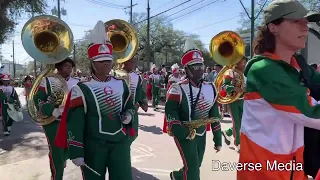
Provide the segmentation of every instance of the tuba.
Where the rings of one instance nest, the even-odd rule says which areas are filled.
[[[126,72],[123,68],[123,63],[131,59],[135,54],[137,50],[138,46],[138,36],[136,31],[134,27],[126,21],[118,19],[114,19],[104,23],[106,28],[107,36],[111,43],[112,43],[113,49],[113,55],[116,59],[116,63],[113,69],[113,71],[114,75],[118,78],[124,79],[127,83],[129,86],[129,83],[130,85],[128,72]]]
[[[59,75],[54,73],[55,68],[55,64],[60,62],[70,55],[73,47],[73,35],[69,26],[63,21],[54,16],[46,15],[43,15],[34,17],[27,21],[22,30],[21,35],[22,44],[27,53],[34,59],[46,65],[45,69],[41,72],[34,82],[27,101],[28,112],[33,120],[41,125],[49,124],[57,119],[53,116],[48,117],[37,111],[34,102],[34,96],[42,79],[45,77],[50,77],[50,81],[52,86],[51,95],[48,99],[48,101],[58,107],[66,102],[68,91],[66,80]]]
[[[244,56],[245,52],[245,44],[242,38],[236,33],[232,31],[223,31],[218,34],[211,39],[210,46],[210,53],[215,62],[224,66],[218,74],[216,79],[214,83],[218,92],[220,92],[223,84],[223,77],[226,72],[231,69],[235,72],[237,78],[232,82],[236,87],[243,88],[245,83],[244,80],[243,73],[235,68],[237,63],[241,61]],[[235,92],[225,97],[218,93],[217,101],[221,104],[228,104],[234,102],[242,96],[242,93],[237,93]]]

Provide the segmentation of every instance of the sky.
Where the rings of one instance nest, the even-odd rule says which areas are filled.
[[[218,33],[225,30],[235,30],[239,25],[239,14],[244,11],[238,0],[190,0],[190,1],[163,14],[171,17],[174,29],[182,30],[188,33],[198,34],[203,42],[207,47],[212,37]],[[61,17],[70,27],[73,33],[75,40],[83,38],[85,32],[93,28],[98,21],[101,20],[105,22],[112,19],[118,19],[129,20],[129,15],[125,11],[129,12],[130,8],[124,9],[122,8],[130,6],[130,0],[61,0],[61,8],[67,10],[67,15]],[[13,46],[14,44],[15,59],[16,63],[26,65],[28,62],[33,60],[25,51],[22,45],[20,34],[23,27],[29,17],[27,16],[20,18],[16,27],[13,37],[4,44],[3,43],[0,49],[4,59],[12,61]],[[150,14],[152,16],[185,2],[186,0],[150,0]],[[147,12],[147,0],[133,0],[133,4],[138,4],[133,7],[133,12]],[[51,15],[51,11],[57,4],[57,0],[47,0],[48,6],[47,12]],[[246,7],[250,7],[250,0],[241,0]],[[105,5],[111,2],[121,6],[112,7]],[[178,13],[175,13],[185,8],[187,9]],[[186,8],[192,5],[192,7]]]

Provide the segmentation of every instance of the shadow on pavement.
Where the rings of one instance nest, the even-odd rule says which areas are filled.
[[[162,129],[156,126],[151,126],[139,125],[139,129],[146,132],[150,132],[154,134],[159,135],[163,134]]]
[[[138,112],[138,115],[145,116],[155,116],[155,114],[151,113],[144,113]]]
[[[219,122],[223,123],[228,124],[232,123],[232,120],[222,120]]]
[[[140,171],[137,169],[133,167],[132,166],[132,170],[133,180],[161,180],[157,178],[150,174],[145,173],[141,171]]]
[[[27,135],[31,133],[39,132],[41,133],[43,132],[42,127],[31,121],[31,119],[27,111],[23,109],[24,120],[20,122],[14,122],[12,128],[10,136],[4,136],[3,133],[2,127],[1,125],[0,140],[0,150],[11,151],[14,147],[18,147],[20,146],[32,148],[35,150],[42,150],[42,148],[45,148],[41,142],[40,143],[41,139],[37,136],[32,137],[32,136],[28,137]]]

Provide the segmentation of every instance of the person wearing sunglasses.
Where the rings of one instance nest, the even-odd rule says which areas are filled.
[[[204,82],[202,79],[205,67],[204,66],[202,53],[196,47],[192,39],[188,38],[184,48],[184,54],[181,59],[181,63],[185,70],[187,78],[177,83],[173,83],[168,91],[166,104],[165,105],[165,113],[168,126],[168,134],[172,135],[183,161],[183,166],[180,170],[171,172],[169,177],[173,180],[194,179],[200,179],[200,169],[204,154],[206,145],[206,125],[191,130],[184,124],[188,122],[198,120],[198,121],[207,120],[220,117],[217,104],[215,103],[217,92],[213,84],[214,83]],[[213,141],[214,141],[216,152],[220,151],[222,144],[220,122],[218,121],[211,124],[211,128],[214,136]]]

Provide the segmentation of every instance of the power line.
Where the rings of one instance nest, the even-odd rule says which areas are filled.
[[[219,1],[221,0],[216,0],[212,2],[207,4],[192,11],[184,14],[173,19],[170,20],[173,21],[187,15],[197,11],[206,7]]]
[[[190,31],[191,32],[192,32],[199,29],[206,28],[210,26],[222,23],[236,18],[241,16],[238,15],[227,19],[226,19],[219,21],[209,24],[199,27]]]
[[[153,9],[151,12],[155,11],[169,4],[170,3],[171,3],[176,0],[171,0],[170,2],[164,3],[159,6],[158,7]]]
[[[94,4],[103,6],[111,8],[119,9],[123,9],[126,7],[121,5],[110,3],[105,1],[97,0],[85,0],[87,1]]]
[[[165,13],[169,11],[182,5],[192,0],[188,0],[186,1],[185,1],[173,7],[159,13],[150,17],[149,19],[151,19],[155,17]],[[148,19],[149,18],[145,19],[134,24],[135,25],[148,20]]]
[[[189,6],[185,8],[174,13],[167,16],[165,17],[167,18],[174,15],[187,9],[194,6],[195,5],[196,5],[206,0],[202,0]]]

